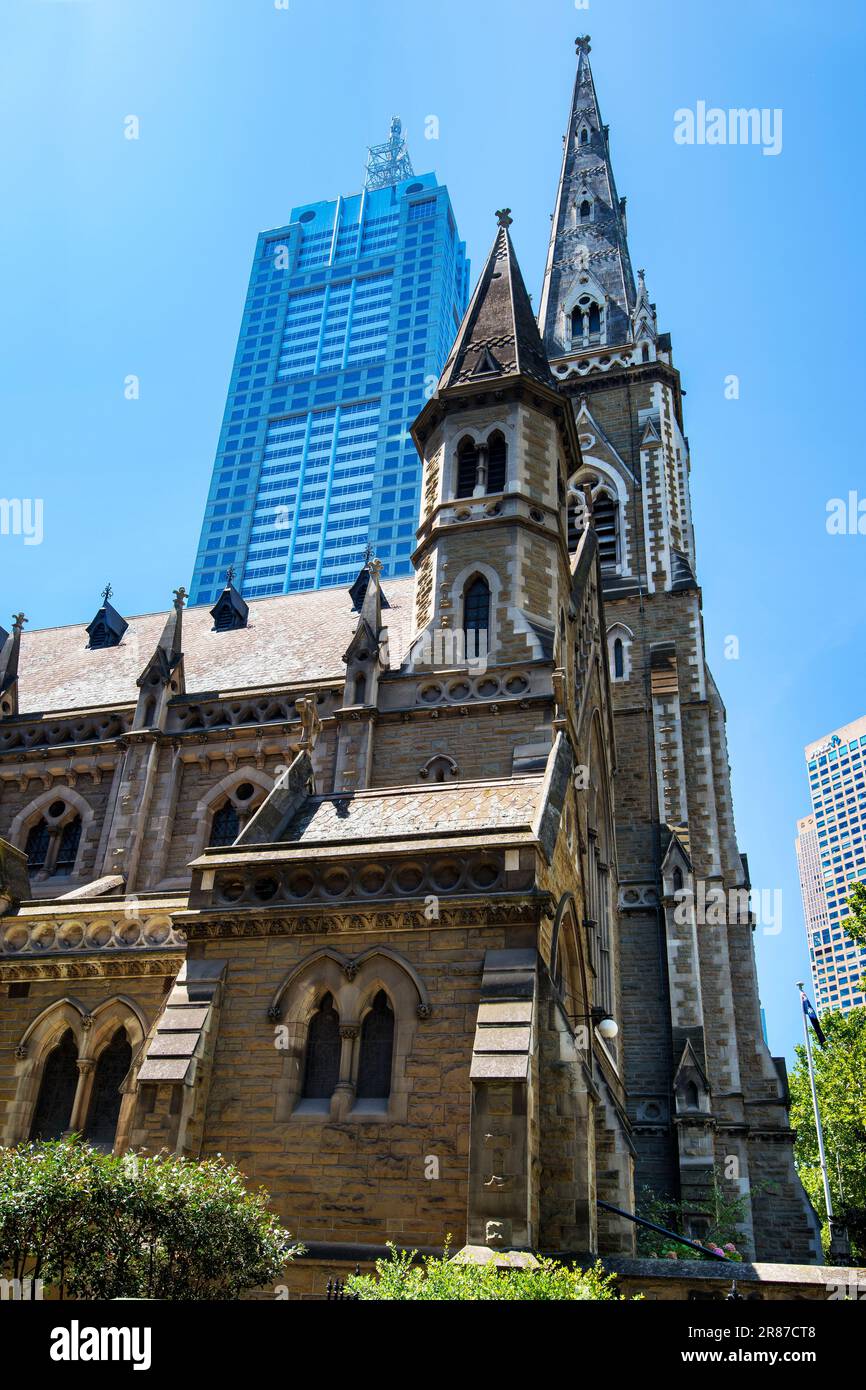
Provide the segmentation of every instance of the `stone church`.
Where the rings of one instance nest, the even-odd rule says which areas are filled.
[[[386,1243],[629,1255],[635,1227],[608,1207],[630,1211],[647,1185],[697,1209],[715,1171],[744,1201],[742,1244],[757,1260],[818,1261],[817,1224],[794,1171],[784,1069],[763,1042],[750,915],[742,905],[749,874],[734,831],[723,702],[706,662],[679,376],[642,274],[635,281],[585,38],[581,41],[537,320],[513,250],[507,208],[437,388],[412,428],[424,475],[413,578],[384,581],[373,558],[351,586],[246,602],[230,577],[214,609],[188,608],[181,588],[166,612],[122,617],[109,591],[88,625],[29,631],[17,614],[0,657],[0,1143],[81,1132],[97,1145],[231,1157],[252,1184],[265,1184],[284,1223],[328,1269],[378,1255]],[[698,910],[712,888],[740,905],[720,924]]]

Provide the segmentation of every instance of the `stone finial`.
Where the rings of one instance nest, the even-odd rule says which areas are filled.
[[[496,215],[499,226],[506,229],[512,225],[513,220],[510,215],[511,209],[507,207],[496,211]]]
[[[13,626],[13,634],[19,634],[23,631],[23,626],[28,620],[22,611],[17,614],[12,614]]]
[[[585,35],[575,39],[575,50],[578,55],[583,53],[588,55],[591,51],[590,35]]]
[[[175,590],[174,591],[174,607],[179,612],[183,609],[187,596],[187,592],[183,586],[182,586]]]

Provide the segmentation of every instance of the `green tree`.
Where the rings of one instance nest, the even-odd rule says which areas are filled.
[[[847,902],[851,915],[843,921],[842,926],[850,938],[862,946],[866,946],[866,883],[858,882],[852,885]],[[861,992],[866,988],[866,975],[860,981]]]
[[[866,1008],[860,1006],[844,1015],[836,1011],[822,1016],[821,1023],[827,1042],[823,1048],[813,1043],[813,1059],[833,1204],[837,1215],[847,1223],[855,1258],[866,1259]],[[826,1251],[829,1241],[816,1132],[804,1044],[796,1047],[797,1061],[790,1077],[792,1126],[796,1129],[795,1160],[802,1182],[817,1212],[824,1219],[823,1238]]]
[[[621,1301],[623,1296],[617,1292],[615,1276],[606,1274],[600,1262],[586,1270],[567,1266],[550,1259],[540,1259],[533,1266],[501,1269],[493,1264],[464,1263],[449,1257],[425,1257],[418,1263],[414,1252],[400,1251],[392,1243],[389,1258],[376,1261],[375,1274],[350,1276],[346,1288],[363,1300],[426,1301],[467,1301],[566,1300]]]
[[[235,1298],[245,1289],[274,1282],[297,1250],[267,1207],[267,1193],[248,1190],[239,1171],[219,1158],[198,1162],[167,1156],[116,1155],[99,1153],[76,1136],[56,1142],[32,1143],[0,1150],[0,1273],[17,1280],[36,1279],[56,1288],[61,1298],[102,1299],[129,1297],[188,1300]]]

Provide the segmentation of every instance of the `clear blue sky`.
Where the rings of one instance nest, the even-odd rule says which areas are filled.
[[[756,939],[772,1049],[790,1054],[801,1026],[792,982],[808,971],[792,836],[808,806],[801,745],[866,711],[863,596],[866,537],[826,535],[826,500],[866,488],[861,439],[864,303],[862,263],[865,12],[851,0],[818,7],[800,0],[592,0],[587,10],[568,0],[290,0],[287,11],[261,0],[5,0],[0,19],[0,93],[4,179],[0,300],[4,307],[1,495],[44,498],[44,543],[0,535],[1,617],[23,607],[35,627],[90,619],[107,578],[122,612],[164,607],[178,583],[188,584],[257,230],[283,224],[292,204],[358,190],[367,144],[385,138],[392,113],[404,118],[416,171],[432,167],[447,186],[477,271],[494,232],[494,209],[508,203],[523,271],[537,301],[574,68],[573,36],[589,31],[603,117],[609,124],[619,192],[628,196],[630,238],[683,374],[708,655],[727,703],[738,831],[757,886],[783,891],[783,931]],[[775,159],[752,147],[677,146],[672,113],[697,103],[783,109],[783,150]],[[140,400],[124,400],[124,377],[140,377]],[[740,377],[740,400],[725,400],[724,377]],[[126,116],[140,117],[140,140],[124,139]],[[440,139],[424,140],[426,116],[438,116]],[[724,659],[725,636],[739,638],[739,660]]]

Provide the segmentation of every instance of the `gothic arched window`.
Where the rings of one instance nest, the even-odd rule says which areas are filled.
[[[364,673],[359,673],[355,679],[354,686],[354,703],[359,705],[364,704],[366,692],[366,677]]]
[[[591,217],[591,203],[586,199],[581,202],[579,210],[579,218],[582,223],[590,221]]]
[[[589,132],[588,128],[584,126],[580,132],[579,141],[580,145],[587,145],[589,142]]]
[[[477,482],[478,464],[478,450],[475,441],[467,436],[458,447],[456,498],[472,497]]]
[[[120,1027],[100,1054],[96,1064],[90,1110],[84,1137],[94,1144],[111,1147],[114,1143],[122,1098],[120,1087],[130,1068],[132,1061],[132,1050],[125,1027]]]
[[[487,581],[481,576],[476,576],[467,587],[464,594],[464,603],[463,626],[465,632],[476,631],[487,631],[489,627],[490,609],[490,590]]]
[[[50,842],[50,830],[44,816],[29,831],[25,845],[29,869],[42,868],[45,863]]]
[[[488,444],[488,455],[486,493],[496,493],[504,491],[506,479],[506,444],[502,432],[497,430],[490,437]]]
[[[76,815],[73,819],[65,824],[60,833],[58,850],[54,867],[54,872],[61,875],[70,875],[74,868],[82,831],[82,823],[80,815]]]
[[[614,669],[614,677],[621,680],[624,676],[624,652],[623,643],[621,638],[616,638],[613,647]]]
[[[309,1023],[302,1094],[306,1099],[330,1099],[339,1079],[340,1068],[341,1042],[339,1027],[339,1016],[336,1011],[332,995],[326,992]]]
[[[211,825],[211,830],[209,842],[209,846],[225,846],[233,844],[240,832],[240,821],[238,812],[231,801],[226,801],[214,814]]]
[[[614,498],[605,492],[599,492],[593,501],[593,520],[598,542],[600,559],[603,566],[615,566],[618,558],[617,525],[618,506]]]
[[[372,1008],[365,1018],[361,1029],[359,1062],[356,1094],[359,1099],[386,1099],[390,1096],[394,1035],[394,1014],[385,991],[380,990],[375,997]]]
[[[69,876],[74,870],[82,833],[82,816],[65,800],[58,798],[50,803],[27,833],[24,849],[27,856],[29,871],[37,873],[41,879],[55,874]]]
[[[675,866],[672,877],[674,892],[680,892],[683,888],[683,876],[681,868],[679,866]]]
[[[44,1064],[39,1094],[29,1136],[31,1141],[59,1139],[69,1126],[78,1083],[77,1048],[72,1029],[67,1029],[57,1045],[48,1055]]]

